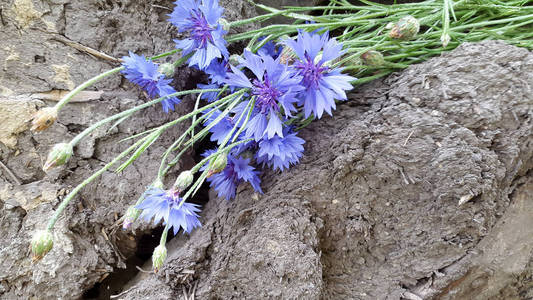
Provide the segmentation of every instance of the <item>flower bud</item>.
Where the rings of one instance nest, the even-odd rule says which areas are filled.
[[[41,259],[52,249],[53,245],[53,237],[51,232],[47,230],[40,230],[35,233],[31,241],[31,248],[33,255],[33,260],[36,261]]]
[[[447,47],[447,46],[449,43],[451,39],[449,35],[449,34],[446,33],[442,35],[440,39],[442,43],[443,47]]]
[[[183,191],[189,186],[190,186],[194,179],[193,173],[189,170],[188,170],[180,173],[180,174],[176,180],[174,186],[179,192]]]
[[[418,32],[420,28],[420,24],[418,20],[411,16],[405,16],[398,21],[392,28],[389,33],[390,37],[395,39],[406,40],[412,39]]]
[[[164,75],[168,78],[169,78],[173,77],[175,70],[175,68],[173,64],[169,63],[162,63],[158,68],[158,72]]]
[[[229,22],[225,19],[224,18],[220,18],[219,20],[219,24],[222,26],[223,30],[225,30],[227,32],[229,31],[231,27]]]
[[[155,248],[152,256],[153,268],[156,273],[163,265],[167,255],[167,250],[165,246],[164,245],[160,245]]]
[[[60,166],[66,163],[73,153],[73,146],[69,143],[61,143],[54,145],[48,156],[47,160],[44,165],[43,168],[44,171],[48,171],[50,168]]]
[[[32,125],[31,130],[34,131],[42,131],[48,128],[54,123],[57,118],[57,109],[54,107],[45,107],[35,113],[32,119]]]
[[[385,64],[385,61],[383,55],[378,51],[373,50],[370,50],[361,55],[362,60],[365,65],[373,67],[377,67],[381,66]]]
[[[218,173],[224,170],[227,164],[227,155],[226,153],[222,153],[218,155],[212,165],[208,173],[207,177],[209,177],[214,174]]]
[[[142,211],[138,209],[133,206],[130,206],[127,210],[125,215],[124,216],[123,227],[122,225],[123,230],[126,230],[130,228],[131,226],[137,219],[141,213]]]

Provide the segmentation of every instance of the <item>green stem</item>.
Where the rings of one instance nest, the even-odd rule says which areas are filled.
[[[48,223],[47,230],[51,231],[53,228],[57,220],[63,211],[69,203],[80,190],[95,179],[102,174],[121,159],[126,156],[129,152],[133,151],[136,147],[144,141],[144,138],[138,141],[117,156],[110,162],[100,169],[77,186],[64,198],[54,214],[54,216],[50,219]]]
[[[443,46],[446,47],[448,43],[445,39],[449,39],[450,27],[450,17],[449,13],[453,6],[454,5],[449,3],[453,0],[444,0],[443,13],[443,17],[442,15],[443,21],[443,32],[441,38],[442,43],[443,41]]]
[[[92,125],[83,131],[74,138],[70,143],[73,146],[77,145],[78,142],[93,131],[99,127],[107,123],[120,118],[131,114],[145,108],[158,103],[169,97],[180,96],[184,95],[204,92],[209,91],[218,91],[221,89],[206,89],[204,90],[200,89],[191,90],[178,92],[170,94],[166,96],[158,98],[140,105],[111,116],[100,121]],[[188,116],[192,114],[188,114]]]
[[[171,223],[167,221],[165,226],[160,240],[160,244],[161,246],[165,246],[167,239],[168,232],[169,230],[169,224]],[[168,217],[167,215],[167,219],[168,221]]]
[[[238,101],[233,99],[235,98],[240,99],[245,91],[246,90],[242,90],[221,99],[201,108],[191,112],[177,119],[164,124],[158,127],[156,131],[147,136],[148,138],[131,157],[118,168],[117,168],[116,172],[119,172],[123,170],[139,157],[164,131],[173,126],[199,113],[220,103],[224,106],[225,102],[229,102],[234,101],[230,105],[230,110],[232,105],[236,105]],[[206,133],[206,129],[208,129],[215,125],[219,121],[215,120],[211,125],[207,127],[200,133],[197,135],[203,137]],[[192,141],[193,143],[196,139],[191,139],[185,144],[188,145]]]
[[[194,128],[214,112],[214,110],[202,116],[196,120],[194,120],[190,127],[169,147],[168,147],[163,156],[161,162],[160,167],[158,173],[158,177],[161,181],[168,171],[171,166],[170,166],[174,160],[171,163],[165,164],[167,159],[171,152],[177,150],[181,145],[186,136],[192,131],[194,137]],[[177,156],[181,156],[182,150]],[[182,149],[187,151],[187,148]]]
[[[465,25],[454,27],[454,31],[458,31],[461,30],[487,26],[492,25],[496,25],[504,23],[509,23],[515,21],[525,20],[529,20],[533,18],[533,14],[527,14],[529,15],[520,16],[511,18],[488,21]]]
[[[243,132],[247,125],[253,111],[253,109],[255,105],[256,97],[253,97],[252,101],[251,99],[250,102],[250,108],[248,111],[246,118],[244,122],[235,135],[231,141],[233,143],[235,142],[242,132]],[[240,123],[243,113],[236,124]],[[225,145],[225,143],[221,144],[224,145]]]
[[[73,90],[63,97],[55,106],[58,111],[65,105],[77,94],[95,83],[108,76],[124,70],[126,67],[122,66],[107,71],[95,76],[78,86]],[[150,58],[148,59],[152,60],[160,58],[176,53],[180,50],[173,50]]]
[[[125,69],[125,67],[121,66],[123,67],[118,67],[107,71],[96,76],[90,79],[78,86],[73,90],[72,90],[59,101],[55,106],[58,112],[64,105],[65,105],[77,94],[95,83],[108,76],[121,71]]]
[[[173,66],[176,67],[180,66],[181,65],[187,61],[193,54],[194,56],[194,52],[192,52],[188,54],[187,55],[182,57],[173,63]]]
[[[179,208],[191,195],[195,189],[201,185],[206,178],[209,170],[209,166],[210,166],[212,162],[211,160],[215,157],[225,152],[229,152],[232,148],[240,144],[248,142],[254,139],[247,139],[237,142],[233,143],[229,145],[222,149],[220,149],[215,153],[213,153],[196,164],[191,170],[192,173],[196,173],[199,169],[209,161],[211,161],[208,167],[204,171],[200,177],[193,185],[184,196],[178,207]]]
[[[237,95],[236,100],[232,100],[231,104],[214,120],[207,126],[202,129],[196,136],[192,138],[184,144],[187,146],[190,144],[195,142],[195,141],[199,139],[195,137],[202,137],[207,134],[209,130],[224,118],[239,102],[246,89],[243,89],[238,92],[233,94],[233,95]]]
[[[248,111],[246,115],[246,119],[245,121],[239,129],[237,135],[235,135],[234,139],[234,141],[246,126],[254,106],[255,105],[256,97],[254,96],[249,102],[244,110],[248,109]],[[224,147],[229,141],[236,130],[242,119],[245,115],[243,111],[239,117],[230,131],[225,137],[219,147]]]

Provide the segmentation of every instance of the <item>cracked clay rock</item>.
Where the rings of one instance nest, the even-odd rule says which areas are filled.
[[[533,213],[530,202],[533,197],[532,165],[533,53],[494,40],[475,44],[465,44],[453,51],[378,81],[357,88],[347,103],[340,105],[332,118],[326,117],[302,131],[306,150],[301,164],[282,174],[263,174],[264,195],[253,194],[250,188],[241,189],[234,201],[212,198],[202,213],[203,227],[186,236],[171,241],[166,266],[156,275],[140,274],[122,297],[126,299],[145,299],[150,295],[159,295],[163,299],[173,299],[193,290],[198,299],[519,299],[533,297],[533,288],[528,280],[533,274]]]

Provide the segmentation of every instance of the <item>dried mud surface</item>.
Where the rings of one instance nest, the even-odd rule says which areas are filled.
[[[465,44],[452,52],[360,88],[335,113],[335,118],[324,118],[301,132],[307,141],[305,155],[301,164],[282,174],[264,174],[264,195],[253,195],[249,189],[242,189],[233,202],[213,198],[206,206],[202,215],[204,226],[187,238],[173,239],[167,264],[158,275],[140,274],[124,299],[142,299],[160,291],[167,293],[169,299],[192,289],[198,299],[521,299],[533,296],[530,280],[533,242],[531,230],[531,204],[533,185],[529,171],[532,166],[533,55],[529,52],[500,42],[489,41],[477,44]]]

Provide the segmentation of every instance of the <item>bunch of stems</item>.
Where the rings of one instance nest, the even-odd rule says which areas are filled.
[[[328,5],[311,7],[288,7],[277,9],[263,5],[253,4],[267,12],[257,17],[228,23],[231,28],[255,22],[263,22],[277,16],[287,17],[293,23],[269,25],[255,30],[229,35],[226,40],[231,43],[247,41],[247,48],[255,52],[268,41],[279,42],[284,38],[294,38],[298,30],[328,32],[343,44],[346,54],[332,66],[341,66],[346,71],[359,78],[352,83],[358,85],[386,75],[455,48],[463,42],[475,42],[488,39],[500,39],[517,46],[533,49],[533,6],[529,6],[533,1],[523,0],[501,1],[497,0],[475,1],[430,0],[417,3],[386,5],[360,0],[364,5],[355,5],[345,0],[331,0]],[[162,182],[167,173],[176,165],[185,151],[207,136],[211,127],[228,115],[235,106],[243,100],[246,90],[229,93],[227,86],[220,89],[191,90],[178,92],[166,97],[199,94],[193,111],[167,123],[128,138],[137,139],[132,145],[70,192],[57,209],[47,228],[50,232],[64,209],[81,189],[123,159],[116,172],[124,170],[149,148],[167,129],[181,122],[191,122],[190,127],[164,152],[156,180]],[[184,195],[182,203],[194,195],[208,176],[208,170],[217,156],[226,154],[232,148],[249,140],[237,142],[237,138],[250,118],[255,101],[252,97],[242,117],[234,124],[241,124],[240,129],[236,125],[216,151],[197,164],[191,171],[195,174],[204,165],[208,166]],[[409,41],[394,40],[388,36],[387,26],[408,14],[420,21],[421,31]],[[94,124],[75,137],[70,143],[72,147],[97,128],[113,121],[117,124],[143,109],[163,101],[163,97],[143,104],[109,117]],[[120,72],[124,67],[119,67],[93,77],[66,95],[55,107],[59,110],[78,93],[106,77]],[[371,50],[382,52],[386,63],[380,66],[370,66],[362,64],[360,56]],[[219,92],[219,100],[200,107],[200,95],[207,92]],[[212,108],[218,108],[223,112],[208,126],[195,133],[195,129],[213,113]],[[311,122],[300,113],[298,118],[288,121],[300,128],[304,127]],[[154,60],[179,53],[176,49],[150,58]],[[174,66],[181,66],[190,55],[176,59]],[[160,243],[166,242],[166,229]],[[143,200],[141,196],[136,204]]]

